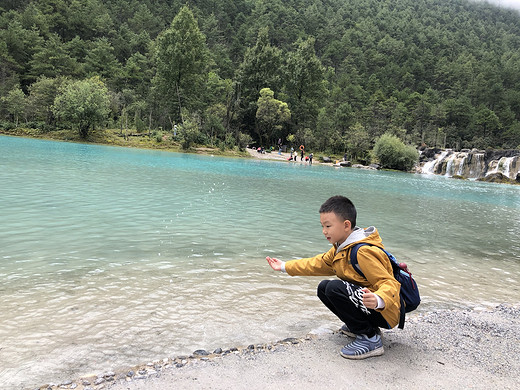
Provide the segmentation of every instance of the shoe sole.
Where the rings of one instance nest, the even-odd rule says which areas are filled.
[[[384,354],[384,347],[380,347],[375,349],[364,354],[358,355],[349,355],[343,354],[340,350],[340,355],[343,357],[347,359],[358,360],[366,359],[367,358],[376,356],[380,356]]]

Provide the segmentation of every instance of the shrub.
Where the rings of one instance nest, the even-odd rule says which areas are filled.
[[[200,142],[202,135],[198,126],[196,123],[190,121],[186,121],[183,125],[180,132],[181,145],[182,149],[187,150],[191,148],[196,143]]]
[[[418,151],[412,146],[406,145],[396,136],[389,134],[385,134],[379,138],[374,147],[373,152],[381,164],[384,168],[408,171],[412,169],[418,160]]]

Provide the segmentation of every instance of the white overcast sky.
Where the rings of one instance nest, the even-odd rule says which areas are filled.
[[[505,7],[513,8],[519,10],[520,10],[520,0],[487,0],[487,2],[496,4],[500,6]],[[483,1],[481,0],[475,0],[478,1]]]

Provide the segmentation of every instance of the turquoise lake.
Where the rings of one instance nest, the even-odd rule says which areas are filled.
[[[358,208],[358,226],[377,226],[387,249],[408,265],[419,284],[423,303],[413,315],[438,308],[490,306],[505,302],[516,303],[520,298],[520,187],[451,179],[444,177],[248,159],[236,159],[28,139],[0,136],[0,297],[2,304],[0,324],[0,389],[23,389],[190,353],[197,349],[214,349],[276,341],[288,337],[299,337],[322,326],[341,326],[314,294],[321,277],[291,277],[271,270],[264,259],[267,255],[286,260],[323,253],[331,247],[321,233],[318,208],[328,197],[339,194],[348,196]]]

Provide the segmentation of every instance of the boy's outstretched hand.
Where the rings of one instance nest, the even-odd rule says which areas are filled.
[[[275,258],[272,258],[268,256],[267,255],[266,259],[268,263],[272,268],[273,270],[277,271],[281,271],[282,261]]]

